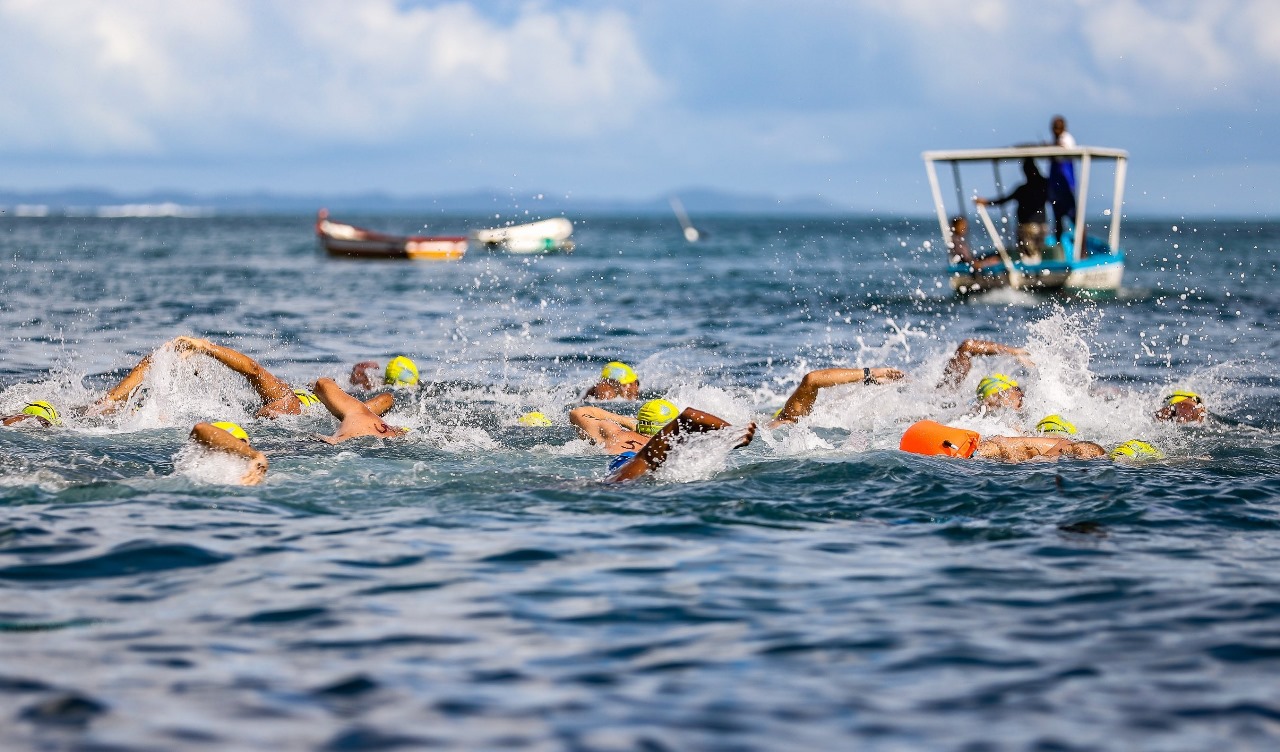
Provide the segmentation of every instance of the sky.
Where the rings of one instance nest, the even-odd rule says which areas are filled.
[[[1131,156],[1127,210],[1153,216],[1273,217],[1280,202],[1280,3],[1270,0],[1063,0],[1051,4],[1009,0],[586,0],[417,2],[389,0],[0,0],[0,189],[19,191],[101,188],[124,193],[171,189],[207,194],[253,192],[341,195],[377,191],[406,197],[488,190],[616,199],[645,199],[693,188],[821,198],[849,212],[926,215],[932,207],[920,155],[923,150],[999,146],[1047,139],[1050,117],[1062,113],[1078,143],[1125,148]]]

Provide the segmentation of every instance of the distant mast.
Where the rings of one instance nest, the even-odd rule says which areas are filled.
[[[694,243],[698,241],[701,236],[699,231],[693,226],[683,205],[677,196],[671,196],[669,201],[678,221],[682,228],[683,234],[687,242]]]

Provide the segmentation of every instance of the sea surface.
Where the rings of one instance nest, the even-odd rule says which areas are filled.
[[[0,218],[0,414],[46,398],[63,410],[64,427],[0,430],[0,750],[157,750],[1274,750],[1280,743],[1280,334],[1280,223],[1173,220],[1126,222],[1129,263],[1119,295],[1093,300],[1003,292],[964,302],[947,288],[935,222],[900,218],[695,218],[708,237],[688,245],[670,218],[576,218],[574,253],[526,257],[474,249],[456,263],[352,262],[323,257],[308,217]],[[892,365],[910,374],[900,384],[825,389],[809,419],[733,451],[728,431],[689,442],[652,478],[619,487],[602,485],[608,459],[567,425],[567,413],[610,359],[635,366],[646,398],[660,396],[742,423],[767,422],[808,369]],[[421,367],[422,388],[399,392],[388,421],[412,429],[406,440],[325,445],[310,437],[335,429],[324,410],[277,421],[254,420],[255,396],[242,379],[201,356],[183,358],[162,345],[177,335],[196,335],[238,348],[299,387],[325,375],[344,381],[353,363],[408,355]],[[926,417],[992,434],[1015,435],[1056,412],[1107,448],[1136,437],[1162,448],[1163,461],[1006,464],[918,457],[896,450],[903,428]],[[238,487],[238,464],[194,450],[185,438],[197,420],[239,421],[271,461],[263,486]],[[980,359],[959,392],[935,389],[947,357],[970,336],[1029,348],[1034,370],[1002,357]],[[76,413],[153,350],[156,360],[144,387],[116,417],[91,420]],[[1016,377],[1028,393],[1019,415],[970,415],[974,384],[994,370]],[[337,217],[392,232],[462,232],[497,221],[490,217]],[[1150,417],[1170,389],[1198,391],[1212,414],[1205,426],[1162,426]],[[516,418],[530,409],[547,413],[554,427],[524,428]]]

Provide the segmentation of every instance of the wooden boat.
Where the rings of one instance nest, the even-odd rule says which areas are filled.
[[[468,239],[464,236],[398,236],[381,233],[330,220],[326,209],[321,209],[317,215],[316,232],[320,244],[329,255],[338,257],[378,259],[445,260],[457,260],[462,258],[467,251]]]
[[[1113,293],[1121,287],[1125,253],[1119,246],[1121,213],[1128,155],[1124,150],[1099,147],[1024,146],[1020,147],[925,152],[923,156],[945,247],[952,248],[951,232],[935,163],[949,164],[952,169],[959,216],[967,216],[969,210],[961,183],[961,163],[988,162],[993,168],[996,192],[1004,193],[999,169],[1001,162],[1043,158],[1079,160],[1081,167],[1076,199],[1076,213],[1068,225],[1060,246],[1052,236],[1038,260],[1013,259],[1006,248],[1004,239],[984,206],[978,204],[976,211],[1000,260],[999,264],[979,269],[968,263],[948,264],[951,288],[961,295],[1007,286],[1030,291],[1066,290],[1083,293]],[[1097,159],[1115,162],[1112,207],[1106,212],[1108,228],[1106,238],[1092,234],[1076,233],[1076,228],[1085,226],[1091,168]]]
[[[574,245],[570,239],[573,229],[572,222],[565,218],[559,217],[535,222],[474,231],[473,235],[478,242],[490,247],[498,247],[510,253],[525,254],[558,251],[573,251]]]

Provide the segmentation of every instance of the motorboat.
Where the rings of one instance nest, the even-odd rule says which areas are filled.
[[[1119,246],[1121,217],[1128,153],[1119,149],[1087,146],[1065,147],[1049,145],[923,152],[923,157],[944,244],[948,251],[948,272],[952,289],[963,295],[1006,286],[1029,291],[1063,290],[1082,293],[1113,293],[1121,287],[1124,265],[1124,252]],[[992,219],[987,207],[966,199],[960,166],[979,162],[991,165],[996,194],[1005,193],[1000,166],[1029,158],[1039,160],[1071,160],[1079,162],[1075,215],[1068,219],[1061,240],[1050,233],[1040,255],[1019,256],[1009,232],[1013,225],[1005,216],[1000,223]],[[938,174],[938,164],[950,165],[957,206],[956,216],[967,217],[975,211],[1000,263],[981,264],[953,261],[952,250],[955,245]],[[1115,165],[1111,207],[1103,212],[1107,227],[1105,236],[1079,230],[1085,228],[1091,175],[1097,163]]]
[[[574,224],[562,216],[539,221],[474,231],[472,235],[477,242],[492,248],[499,248],[510,253],[522,254],[543,253],[558,251],[573,251],[574,245],[571,239]]]

